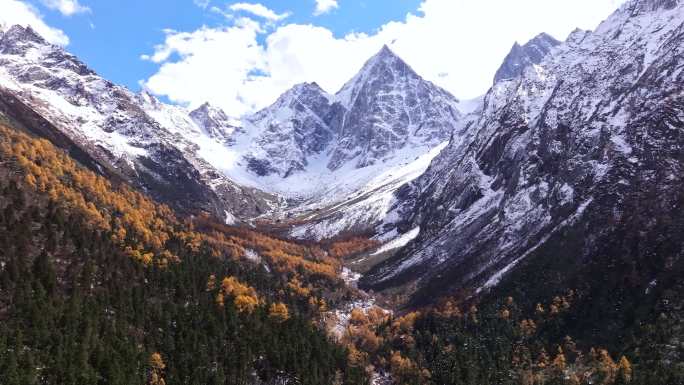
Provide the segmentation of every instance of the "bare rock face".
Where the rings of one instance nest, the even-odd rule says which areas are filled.
[[[475,288],[470,294],[496,285],[536,250],[543,248],[551,238],[571,227],[585,231],[581,244],[572,246],[578,260],[591,256],[599,244],[620,238],[616,229],[626,216],[642,215],[645,234],[653,222],[647,218],[669,217],[671,209],[682,202],[684,158],[681,151],[684,142],[684,6],[677,1],[630,1],[592,32],[577,31],[533,67],[526,67],[513,81],[500,80],[487,94],[482,112],[464,119],[462,131],[434,161],[423,176],[401,189],[395,209],[398,229],[402,232],[420,228],[419,235],[391,259],[373,269],[361,282],[363,288],[379,290],[400,286],[417,287],[413,300],[420,303],[441,294],[452,294]],[[678,225],[672,225],[669,232],[679,231]],[[663,232],[663,239],[673,236]]]
[[[660,10],[670,10],[676,8],[680,2],[679,0],[642,0],[630,2],[629,7],[632,12],[641,13],[646,13],[655,11]]]
[[[354,158],[357,167],[364,167],[379,161],[396,150],[410,145],[437,144],[450,136],[461,116],[456,107],[458,101],[446,91],[423,79],[385,45],[381,51],[368,61],[359,73],[336,94],[340,117],[333,121],[340,125],[337,130],[338,138],[328,165],[329,169],[336,169]]]
[[[205,131],[208,136],[221,142],[228,145],[231,145],[235,143],[234,137],[236,132],[240,132],[241,128],[234,124],[234,120],[227,116],[225,112],[219,108],[213,106],[208,103],[205,103],[198,108],[192,111],[189,115],[200,128]]]
[[[546,55],[550,52],[552,48],[561,43],[546,33],[542,33],[531,40],[522,46],[516,42],[500,67],[495,74],[494,83],[504,80],[513,79],[518,77],[524,72],[525,68],[531,65],[540,63]]]
[[[194,139],[204,129],[211,135],[220,136],[221,140],[228,141],[231,129],[219,111],[207,112],[202,125],[193,122],[188,113],[177,107],[164,105],[146,93],[137,95],[100,77],[74,56],[57,46],[51,45],[30,28],[15,25],[0,35],[0,63],[7,76],[0,76],[0,86],[8,97],[16,98],[16,106],[23,105],[35,111],[76,145],[102,164],[110,166],[127,181],[157,199],[185,212],[205,211],[225,218],[226,212],[247,218],[256,216],[272,209],[277,202],[276,197],[235,184],[199,155]],[[202,117],[200,111],[195,116]]]
[[[285,93],[271,106],[247,118],[247,125],[260,132],[255,139],[258,146],[245,155],[251,170],[261,176],[275,174],[285,178],[295,173],[304,171],[311,157],[323,154],[326,158],[328,170],[336,170],[350,162],[357,168],[366,167],[393,155],[398,150],[412,146],[434,146],[449,138],[461,116],[456,107],[458,101],[446,91],[421,78],[400,58],[386,46],[365,64],[358,74],[353,78],[335,95],[329,95],[316,84],[300,84]]]
[[[260,129],[260,134],[253,140],[260,151],[245,154],[249,170],[260,176],[264,176],[275,173],[285,178],[293,173],[304,170],[308,163],[308,158],[324,152],[335,138],[335,134],[326,120],[331,110],[330,96],[315,83],[306,83],[297,85],[279,97],[274,104],[252,116],[245,118],[250,126]]]
[[[25,27],[18,25],[13,25],[5,32],[0,32],[0,51],[4,54],[11,54],[20,55],[25,54],[27,50],[37,45],[47,45],[46,41],[29,26]]]

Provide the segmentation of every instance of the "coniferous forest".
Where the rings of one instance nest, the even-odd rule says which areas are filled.
[[[336,267],[324,260],[320,251],[244,231],[237,235],[201,234],[192,230],[193,223],[179,221],[168,208],[156,204],[123,185],[117,186],[81,167],[46,141],[32,138],[3,125],[0,130],[0,289],[0,382],[4,385],[51,384],[251,384],[255,383],[362,384],[368,381],[362,369],[348,365],[346,349],[332,342],[311,320],[325,302],[324,293],[340,292],[340,283],[330,276]],[[263,266],[239,260],[249,244],[259,251],[277,271],[269,273]],[[298,280],[317,284],[305,300],[287,286]]]
[[[445,0],[395,1],[193,1],[171,2],[66,0],[0,0],[0,385],[684,385],[684,0],[627,0],[482,2]]]
[[[84,168],[46,140],[33,138],[4,123],[0,128],[0,367],[1,384],[368,384],[373,373],[388,373],[397,384],[681,384],[684,374],[681,363],[682,309],[680,271],[673,267],[663,279],[669,289],[646,296],[600,289],[615,295],[590,299],[595,293],[578,278],[545,289],[529,280],[530,275],[551,273],[559,267],[532,263],[507,285],[502,286],[478,303],[446,298],[429,307],[393,315],[375,306],[368,311],[353,310],[341,338],[333,339],[325,332],[330,310],[354,299],[356,294],[338,278],[341,258],[371,248],[375,243],[359,238],[323,244],[297,244],[251,230],[220,225],[204,214],[183,219],[122,183],[115,183]],[[592,271],[615,271],[619,263],[608,259],[591,267]],[[605,285],[620,285],[618,281],[605,280]]]

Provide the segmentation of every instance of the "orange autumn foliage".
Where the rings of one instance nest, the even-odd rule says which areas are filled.
[[[334,258],[327,256],[325,251],[321,247],[304,245],[278,239],[249,229],[232,227],[216,223],[205,216],[201,216],[194,219],[192,225],[203,233],[207,235],[206,240],[211,245],[226,250],[230,250],[230,257],[239,258],[245,255],[247,249],[252,250],[262,257],[263,261],[270,267],[281,273],[296,277],[300,276],[311,280],[322,279],[332,283],[341,284],[339,277],[341,266],[340,262]],[[307,296],[311,293],[299,293],[303,296]]]
[[[216,302],[219,307],[225,306],[225,297],[233,297],[233,303],[238,311],[241,313],[251,313],[259,306],[261,302],[255,289],[241,282],[236,277],[227,277],[222,280],[222,282],[216,297]],[[216,286],[215,276],[211,275],[207,284],[207,290],[210,291],[214,290]]]
[[[338,277],[341,264],[318,245],[304,245],[282,240],[248,229],[233,228],[215,223],[210,217],[204,215],[185,221],[180,221],[169,207],[157,203],[123,183],[114,183],[79,165],[64,152],[56,148],[47,140],[34,138],[0,124],[0,157],[9,160],[10,167],[17,175],[17,182],[25,185],[30,189],[44,192],[43,196],[74,215],[79,215],[89,228],[107,234],[115,243],[119,244],[126,255],[145,265],[153,265],[163,268],[170,264],[179,262],[179,257],[167,250],[167,242],[173,240],[192,252],[207,251],[214,257],[238,259],[245,256],[247,248],[257,252],[268,267],[291,278],[296,277],[307,282],[323,281],[325,285],[342,287],[342,282]],[[298,294],[307,297],[313,295],[304,285],[298,284]]]
[[[163,252],[166,241],[176,235],[179,223],[169,207],[158,204],[123,184],[114,185],[106,179],[80,166],[65,153],[57,149],[47,140],[34,138],[0,125],[0,156],[4,159],[11,159],[17,172],[22,175],[26,186],[37,191],[46,192],[50,200],[73,213],[81,216],[87,226],[95,230],[110,233],[113,240],[129,247],[126,253],[145,264],[151,264]],[[166,263],[176,261],[177,257],[166,255]]]
[[[339,259],[349,257],[369,250],[381,244],[378,241],[360,237],[356,237],[351,239],[342,241],[335,241],[327,248],[330,256]]]
[[[269,308],[269,317],[277,322],[282,322],[287,321],[290,317],[288,308],[285,304],[281,303],[273,303]]]

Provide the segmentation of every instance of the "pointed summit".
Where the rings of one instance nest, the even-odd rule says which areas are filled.
[[[433,146],[448,138],[460,116],[456,106],[458,102],[451,94],[421,77],[385,44],[336,95],[333,109],[336,113],[335,118],[330,120],[332,129],[338,133],[339,140],[331,155],[328,168],[334,171],[353,158],[356,167],[360,168],[382,162],[384,158],[407,146],[420,145]]]
[[[47,41],[30,27],[31,26],[24,27],[20,25],[14,25],[0,35],[0,52],[5,54],[22,55],[31,47],[43,45],[48,45]]]
[[[21,57],[23,61],[30,63],[43,65],[47,68],[59,68],[70,71],[80,76],[91,75],[95,75],[95,72],[73,55],[69,53],[61,46],[52,44],[45,39],[30,26],[13,25],[3,33],[0,33],[0,53],[6,55]],[[40,81],[41,76],[34,78],[29,77],[24,77],[24,80]]]
[[[254,117],[261,119],[279,109],[288,108],[298,110],[304,110],[315,111],[315,115],[321,111],[327,112],[332,96],[326,92],[315,82],[306,82],[296,84],[281,95],[278,98],[273,104],[257,112]]]
[[[383,44],[382,48],[381,49],[378,53],[377,55],[391,55],[396,56],[394,52],[389,48],[387,44]]]
[[[221,108],[213,106],[208,102],[207,101],[189,114],[190,118],[209,136],[222,142],[227,144],[231,144],[235,141],[232,136],[234,132],[238,129],[233,123],[233,121]]]
[[[298,97],[308,95],[322,95],[329,96],[316,82],[302,82],[304,83],[299,83],[295,85],[289,90],[280,97],[284,97],[288,95],[293,95]]]
[[[552,48],[560,44],[560,42],[549,35],[545,33],[541,33],[522,46],[516,42],[495,75],[494,82],[495,84],[501,81],[515,78],[521,75],[526,67],[535,64],[539,64],[546,55],[550,52]]]
[[[384,44],[380,50],[372,57],[368,60],[365,66],[371,64],[375,64],[379,62],[396,61],[400,62],[405,65],[406,64],[395,52],[391,50],[387,44]]]
[[[37,43],[46,44],[47,43],[43,37],[41,36],[30,26],[23,27],[23,26],[16,24],[9,28],[5,34],[5,38],[11,38],[16,41],[28,41]]]
[[[197,108],[188,114],[202,126],[204,127],[204,122],[200,122],[206,118],[210,119],[214,121],[219,120],[223,122],[229,121],[229,118],[221,108],[214,106],[208,102],[205,102]]]
[[[343,105],[349,107],[354,103],[360,89],[370,80],[391,83],[398,81],[400,78],[422,80],[422,79],[410,66],[386,45],[385,45],[373,56],[367,60],[359,72],[349,81],[344,86],[336,95],[336,99]]]
[[[146,89],[142,89],[136,96],[137,100],[141,103],[140,104],[149,106],[153,108],[153,109],[157,109],[161,106],[161,102],[150,92]]]

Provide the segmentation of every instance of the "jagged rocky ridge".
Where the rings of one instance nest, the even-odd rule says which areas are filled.
[[[276,173],[285,178],[295,171],[304,171],[311,162],[311,157],[321,153],[327,170],[336,171],[351,161],[356,169],[373,165],[407,147],[433,147],[449,138],[461,115],[457,108],[458,100],[447,92],[422,78],[385,45],[375,56],[368,60],[358,74],[353,78],[335,95],[329,95],[316,84],[300,84],[285,93],[271,106],[246,119],[260,133],[245,156],[249,162],[249,169],[259,175]]]
[[[301,238],[329,238],[344,232],[373,232],[382,221],[394,200],[393,193],[398,187],[420,175],[441,146],[450,138],[462,117],[458,109],[458,100],[442,89],[423,79],[385,45],[378,53],[367,61],[358,73],[335,95],[328,94],[315,83],[297,85],[280,97],[274,104],[255,114],[243,119],[244,133],[236,136],[236,145],[230,149],[240,155],[234,168],[225,173],[239,182],[286,196],[293,202],[280,218],[298,223],[288,234]]]
[[[494,78],[494,83],[504,80],[514,79],[520,76],[528,66],[535,64],[539,64],[546,55],[550,52],[552,48],[560,44],[556,39],[546,33],[542,33],[537,36],[522,46],[516,42],[500,67],[497,71]]]
[[[357,163],[359,167],[374,164],[393,151],[409,145],[420,146],[427,144],[435,145],[449,138],[461,116],[456,106],[458,101],[447,92],[431,83],[424,80],[385,45],[380,52],[366,63],[363,69],[336,94],[336,103],[346,110],[340,116],[333,120],[333,127],[339,126],[339,139],[332,154],[328,167],[335,170],[348,159],[358,159]]]
[[[62,48],[48,43],[29,27],[15,25],[0,34],[0,86],[7,95],[36,112],[49,123],[99,162],[116,170],[128,181],[157,199],[185,212],[207,211],[221,218],[228,213],[250,218],[270,210],[277,202],[276,198],[260,191],[235,184],[199,155],[197,145],[191,139],[200,135],[198,126],[179,108],[165,105],[146,94],[137,95],[102,78],[75,57]],[[210,135],[219,135],[223,141],[229,133],[221,131],[230,128],[220,121],[211,127],[210,119],[205,119],[204,124]],[[224,118],[220,114],[205,115],[210,118]],[[195,116],[202,118],[201,108]]]
[[[456,107],[459,102],[444,90],[424,80],[387,47],[383,47],[337,95],[330,95],[314,83],[297,85],[282,95],[273,105],[240,120],[228,116],[218,108],[205,104],[193,111],[163,103],[146,92],[135,94],[102,78],[63,48],[49,44],[29,27],[14,26],[0,35],[0,85],[5,93],[36,112],[54,128],[96,159],[100,166],[113,169],[131,183],[161,201],[187,212],[206,211],[230,221],[282,213],[287,199],[291,216],[354,200],[354,212],[334,210],[334,217],[327,216],[322,228],[295,229],[292,233],[307,237],[328,237],[366,222],[369,230],[385,215],[392,191],[408,180],[405,172],[399,179],[388,176],[376,179],[391,170],[404,167],[437,147],[448,139],[461,116]],[[355,192],[372,191],[382,187],[385,193],[380,204],[376,198],[360,204]],[[340,221],[360,213],[365,213],[351,221]],[[412,168],[410,179],[418,175]]]
[[[309,158],[326,150],[335,138],[335,134],[329,125],[332,108],[330,101],[330,96],[315,83],[303,83],[296,86],[286,92],[271,106],[246,119],[248,123],[258,134],[250,136],[249,151],[243,156],[247,163],[247,169],[258,176],[265,176],[273,173],[285,179],[295,172],[303,172],[309,164]]]
[[[376,267],[361,280],[363,288],[380,290],[401,286],[414,291],[413,303],[423,303],[440,294],[472,295],[496,284],[539,249],[551,250],[549,242],[571,228],[584,236],[561,255],[572,254],[579,264],[597,257],[599,245],[630,238],[620,230],[627,218],[637,218],[643,228],[633,229],[635,239],[644,238],[640,246],[624,246],[624,253],[635,261],[647,259],[658,243],[667,244],[682,238],[682,223],[672,223],[655,244],[643,235],[652,233],[658,218],[671,218],[671,210],[681,206],[683,186],[684,106],[684,6],[678,1],[635,0],[626,3],[593,32],[577,31],[536,65],[525,67],[520,77],[497,82],[486,96],[482,113],[465,118],[461,136],[451,141],[420,178],[399,190],[400,202],[394,207],[399,231],[417,234],[416,238],[386,262]],[[682,248],[667,258],[682,259]],[[547,253],[542,258],[555,258]]]

